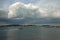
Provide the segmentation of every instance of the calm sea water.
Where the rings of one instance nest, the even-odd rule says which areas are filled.
[[[50,28],[37,26],[32,26],[20,27],[22,26],[18,27],[19,26],[15,27],[1,27],[0,30],[0,40],[60,40],[60,28]]]

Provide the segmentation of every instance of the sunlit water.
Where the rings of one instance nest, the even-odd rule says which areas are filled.
[[[20,27],[22,26],[18,27],[19,26],[15,27],[1,27],[0,30],[0,40],[60,40],[60,28],[50,28],[37,26],[32,26]]]

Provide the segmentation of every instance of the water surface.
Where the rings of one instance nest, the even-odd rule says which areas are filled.
[[[1,27],[0,30],[0,40],[60,40],[60,28],[50,28],[38,26],[22,26],[24,27],[18,26],[20,27],[16,26],[18,27]]]

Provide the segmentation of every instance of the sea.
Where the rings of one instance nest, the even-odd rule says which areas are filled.
[[[60,28],[52,27],[54,28],[40,26],[10,26],[12,27],[8,26],[9,27],[4,26],[6,27],[0,27],[0,40],[60,40]]]

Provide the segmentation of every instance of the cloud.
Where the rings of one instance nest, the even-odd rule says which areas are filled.
[[[41,13],[38,11],[38,7],[33,5],[34,4],[26,4],[18,2],[13,4],[9,7],[9,8],[8,18],[12,18],[15,17],[20,18],[24,17],[22,18],[30,17],[34,18],[39,16],[37,15],[41,16],[39,14]]]
[[[47,18],[45,17],[54,18],[60,18],[60,9],[51,5],[50,5],[47,7],[41,6],[37,6],[30,3],[31,4],[25,4],[21,2],[17,2],[15,3],[11,5],[10,5],[9,9],[8,18]]]
[[[6,10],[0,9],[0,18],[8,18],[8,12]]]
[[[60,0],[41,0],[36,3],[34,4],[40,5],[47,6],[51,5],[56,7],[60,7]]]

